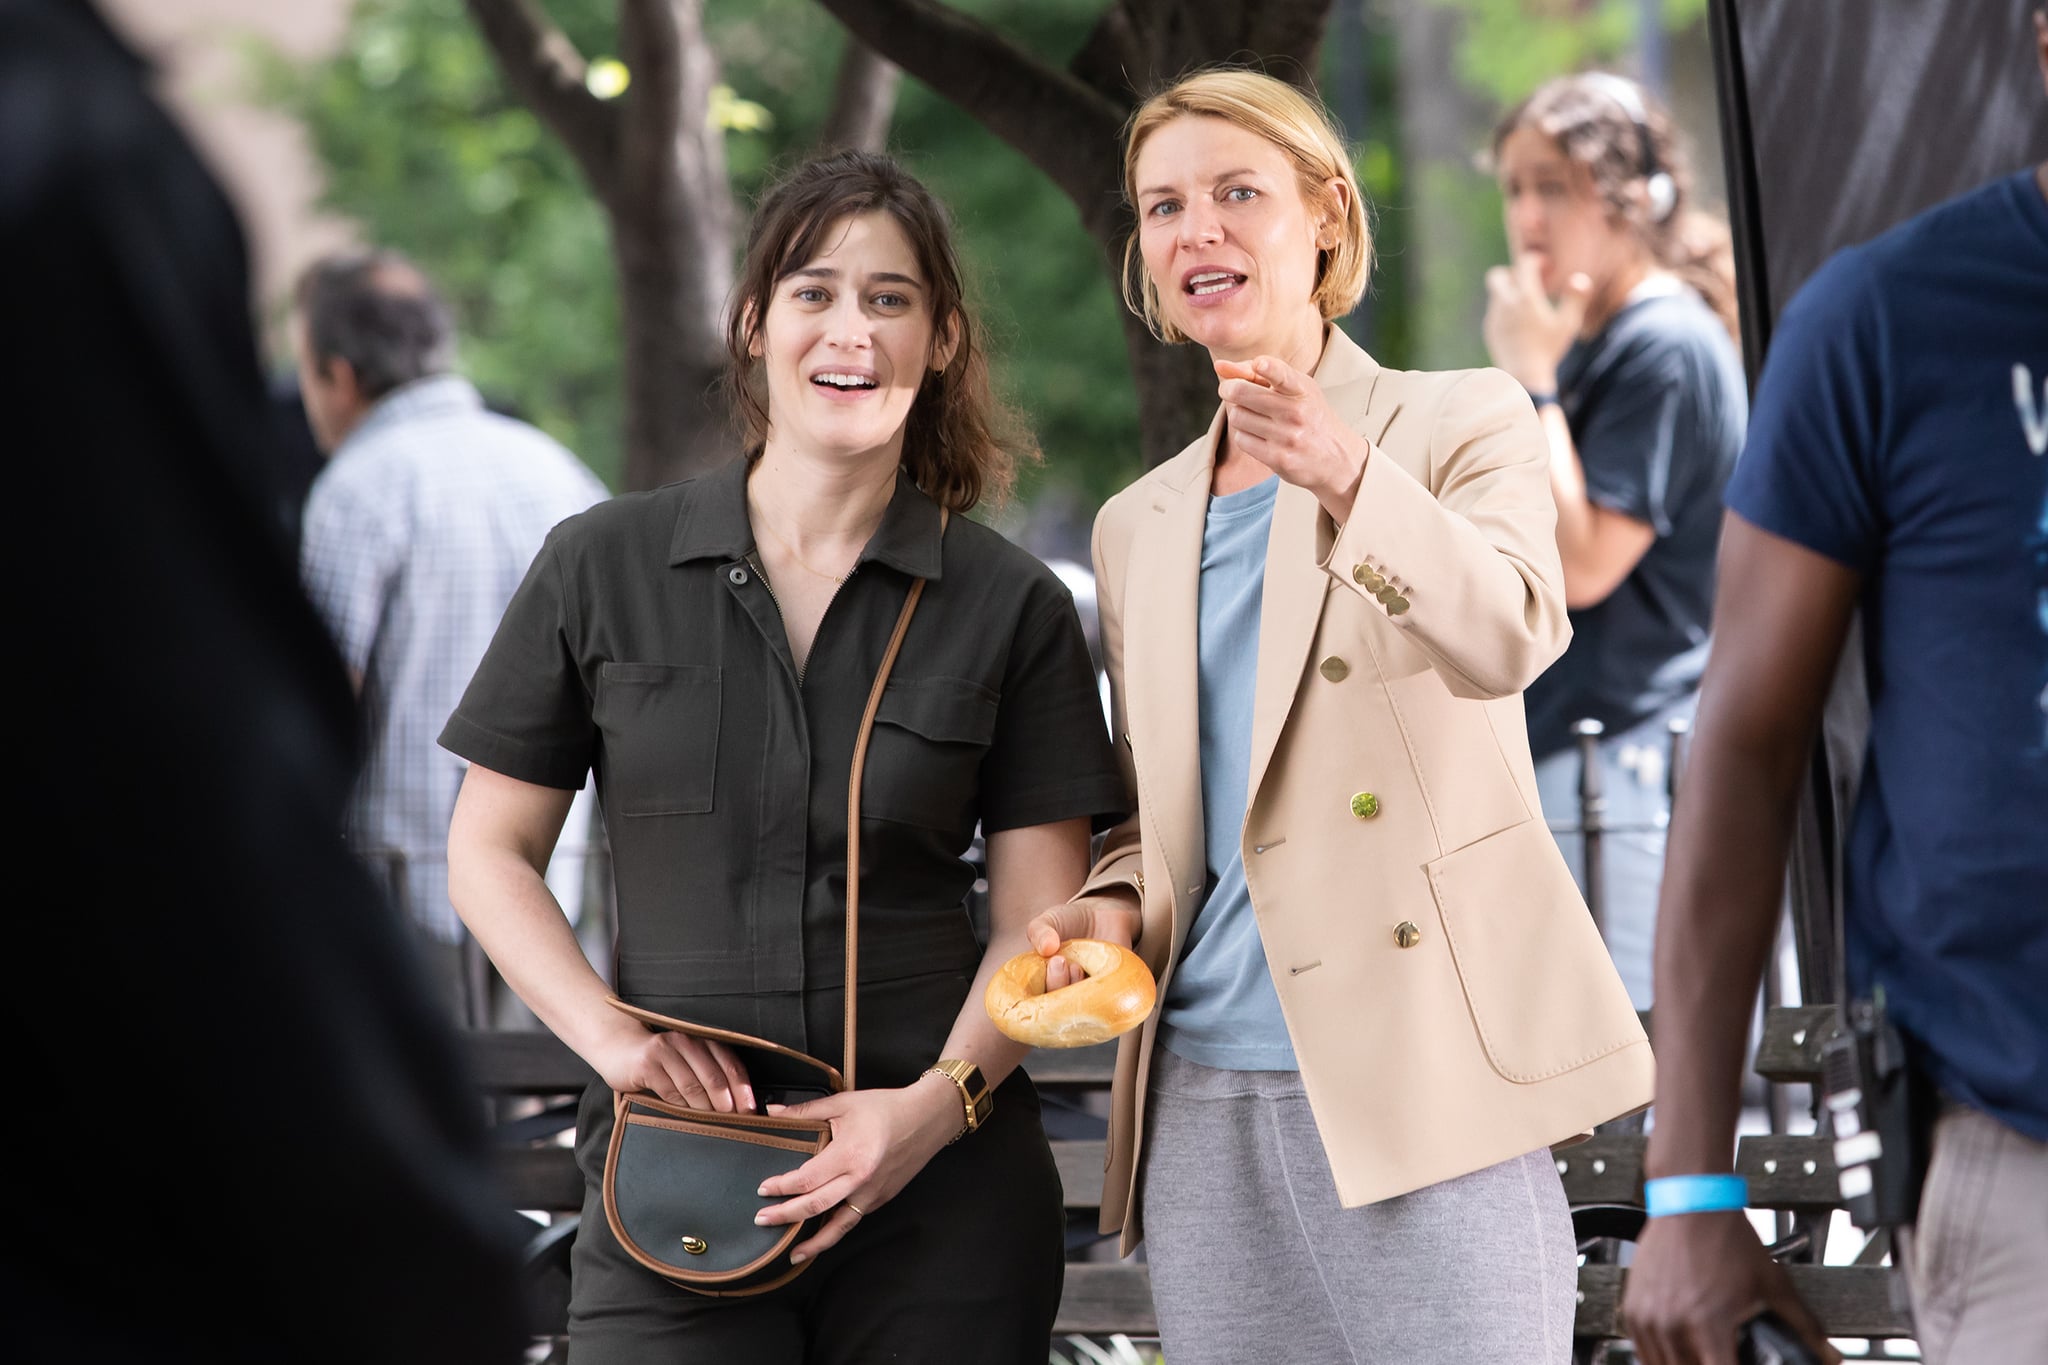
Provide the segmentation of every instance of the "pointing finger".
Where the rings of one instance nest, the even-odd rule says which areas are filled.
[[[1304,395],[1312,381],[1282,360],[1273,357],[1263,356],[1253,363],[1260,378],[1275,392],[1287,396],[1298,397]]]

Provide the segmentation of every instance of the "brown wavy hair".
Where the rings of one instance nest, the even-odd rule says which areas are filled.
[[[1700,295],[1741,345],[1731,231],[1723,220],[1694,206],[1692,160],[1666,107],[1639,84],[1607,72],[1589,72],[1552,79],[1507,112],[1494,130],[1491,146],[1496,163],[1505,140],[1517,130],[1532,129],[1551,139],[1568,158],[1586,168],[1611,217],[1627,223],[1645,244],[1653,259]],[[1650,135],[1649,160],[1672,179],[1674,193],[1669,209],[1658,217],[1645,192],[1642,128]],[[1626,101],[1632,91],[1644,118],[1640,129]]]
[[[986,499],[999,506],[1013,490],[1018,463],[1041,458],[1017,413],[994,395],[987,362],[966,298],[948,212],[921,182],[888,156],[847,149],[804,162],[779,179],[760,199],[727,313],[725,385],[748,461],[759,459],[770,426],[766,395],[751,348],[758,338],[767,301],[779,283],[817,257],[836,226],[854,215],[886,212],[907,236],[926,282],[935,344],[952,328],[958,341],[947,367],[924,378],[907,417],[901,466],[927,497],[960,514]]]

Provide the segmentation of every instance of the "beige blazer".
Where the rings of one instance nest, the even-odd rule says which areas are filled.
[[[1540,812],[1520,693],[1563,649],[1569,637],[1543,434],[1525,393],[1501,371],[1386,371],[1333,327],[1315,377],[1336,413],[1374,443],[1352,515],[1340,531],[1307,491],[1282,483],[1274,508],[1263,593],[1247,812],[1241,840],[1248,889],[1302,1078],[1345,1207],[1371,1203],[1576,1137],[1652,1098],[1650,1046]],[[1139,948],[1165,992],[1206,880],[1196,680],[1199,564],[1220,412],[1205,436],[1110,500],[1095,523],[1094,559],[1116,737],[1137,813],[1111,831],[1081,896],[1140,894],[1144,910]],[[1119,1047],[1101,1221],[1130,1251],[1143,1236],[1135,1192],[1158,1011]]]

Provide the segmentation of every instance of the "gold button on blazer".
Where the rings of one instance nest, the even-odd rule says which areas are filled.
[[[1345,1206],[1372,1203],[1576,1137],[1651,1100],[1650,1046],[1540,812],[1520,694],[1569,641],[1544,435],[1526,394],[1500,371],[1404,372],[1383,369],[1334,327],[1314,376],[1335,411],[1373,443],[1356,502],[1340,531],[1308,491],[1282,483],[1273,513],[1262,605],[1244,851],[1248,890],[1302,1077]],[[1166,992],[1205,879],[1197,713],[1198,566],[1221,411],[1204,436],[1109,501],[1094,527],[1097,590],[1121,756],[1137,812],[1112,832],[1082,894],[1129,898],[1143,876],[1141,952]],[[1157,1013],[1118,1052],[1102,1219],[1130,1251],[1143,1236],[1135,1185]],[[1332,656],[1349,663],[1341,687],[1317,671]],[[1358,794],[1369,784],[1373,810],[1363,819]]]

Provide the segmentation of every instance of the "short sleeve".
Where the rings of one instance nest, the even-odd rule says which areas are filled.
[[[393,508],[380,505],[357,486],[347,465],[330,465],[309,493],[302,526],[300,565],[303,585],[347,665],[359,674],[366,671],[392,583],[404,566],[406,537]]]
[[[1699,438],[1699,423],[1683,422],[1688,372],[1677,340],[1645,335],[1635,338],[1600,378],[1598,390],[1587,397],[1584,420],[1575,440],[1591,502],[1651,526],[1660,538],[1673,534],[1675,511],[1689,458],[1699,453],[1683,447]]]
[[[1082,630],[1070,597],[1049,582],[1020,629],[1004,675],[993,740],[981,764],[981,818],[985,832],[1026,827],[1086,816],[1098,832],[1118,822],[1128,811],[1128,800],[1106,730],[1100,693]]]
[[[529,783],[566,790],[581,789],[596,755],[597,739],[590,696],[576,654],[573,603],[566,588],[555,538],[559,530],[545,544],[513,598],[473,678],[438,739],[441,746],[472,763]]]
[[[1839,255],[1809,280],[1785,311],[1770,348],[1759,383],[1744,451],[1725,495],[1727,506],[1755,526],[1856,569],[1867,568],[1881,535],[1873,462],[1881,419],[1883,377],[1879,330],[1864,283],[1868,274],[1858,254]]]

